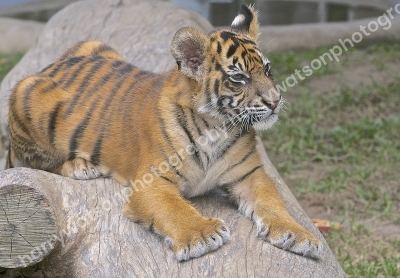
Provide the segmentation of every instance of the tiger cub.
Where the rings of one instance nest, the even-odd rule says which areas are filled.
[[[214,31],[206,35],[194,28],[181,28],[174,37],[170,48],[177,65],[165,74],[156,74],[142,70],[130,64],[111,48],[98,41],[81,42],[71,48],[58,60],[37,74],[25,78],[13,88],[9,104],[9,124],[10,146],[7,167],[27,167],[40,169],[72,178],[85,180],[108,176],[135,189],[126,206],[126,213],[133,220],[163,236],[180,261],[201,256],[222,246],[230,238],[230,231],[222,219],[204,217],[184,199],[204,193],[214,188],[220,188],[226,191],[239,207],[239,211],[255,222],[258,236],[280,248],[309,257],[320,258],[323,246],[315,236],[297,223],[289,214],[272,180],[266,173],[256,148],[255,129],[267,129],[277,121],[284,100],[275,89],[269,60],[264,57],[257,45],[258,28],[257,15],[253,7],[243,5],[229,29]]]

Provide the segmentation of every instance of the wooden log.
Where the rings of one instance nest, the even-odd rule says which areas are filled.
[[[45,195],[45,190],[38,190],[33,187],[27,186],[22,183],[12,183],[1,187],[0,192],[0,266],[10,268],[24,267],[35,264],[43,259],[50,251],[54,249],[55,239],[51,236],[57,232],[55,223],[55,219],[50,201]],[[23,258],[29,254],[29,259],[25,262]]]
[[[200,258],[181,263],[177,262],[172,252],[161,238],[129,220],[121,211],[124,201],[131,191],[110,179],[99,179],[88,181],[79,181],[45,172],[24,168],[16,168],[0,172],[1,201],[7,196],[8,207],[18,208],[18,194],[14,194],[12,199],[8,197],[10,191],[23,187],[43,201],[38,205],[43,207],[43,211],[50,211],[48,204],[55,213],[42,214],[41,219],[42,223],[48,223],[51,231],[43,230],[41,237],[43,242],[36,241],[37,250],[27,248],[25,257],[21,253],[6,254],[8,265],[3,264],[4,255],[0,254],[0,266],[4,267],[29,265],[43,259],[38,268],[48,277],[146,277],[150,276],[161,277],[174,277],[197,276],[218,277],[222,276],[237,277],[346,277],[333,256],[322,236],[314,226],[279,176],[269,160],[260,139],[258,149],[263,158],[265,169],[274,179],[289,208],[290,213],[297,221],[316,234],[324,243],[324,254],[320,260],[313,260],[276,248],[256,237],[255,229],[251,221],[238,214],[235,206],[223,195],[216,192],[192,200],[196,208],[205,215],[221,217],[231,227],[232,235],[230,242],[219,249]],[[20,231],[28,241],[35,241],[38,236],[28,231],[32,227],[26,227],[26,231]],[[0,242],[5,242],[9,245],[11,235],[1,231]],[[55,242],[53,249],[50,253],[48,241]],[[21,206],[13,212],[25,213]],[[4,214],[0,214],[1,223],[6,222]],[[55,225],[50,225],[55,218]]]
[[[0,172],[0,199],[2,203],[6,202],[6,214],[0,212],[0,223],[8,225],[0,227],[0,267],[19,267],[33,265],[22,269],[0,269],[0,273],[6,277],[24,276],[31,277],[185,277],[299,277],[346,277],[323,238],[306,215],[269,160],[259,139],[258,150],[263,159],[266,171],[274,180],[292,215],[298,222],[317,235],[324,245],[324,252],[320,260],[313,260],[276,248],[256,237],[256,232],[252,222],[239,214],[236,207],[222,193],[216,192],[192,200],[195,207],[204,215],[223,219],[231,229],[231,240],[219,249],[202,257],[181,263],[177,262],[172,252],[161,238],[129,220],[122,212],[122,207],[131,190],[110,179],[80,181],[33,169],[17,168]],[[147,69],[152,68],[159,72],[173,65],[169,50],[169,44],[176,30],[183,26],[189,25],[205,31],[209,26],[200,17],[179,9],[170,3],[149,1],[144,2],[124,0],[93,0],[79,2],[68,7],[50,21],[36,44],[7,78],[1,88],[2,92],[22,76],[38,70],[59,55],[67,47],[79,39],[96,38],[109,43],[132,62]],[[11,253],[10,240],[16,236],[8,221],[18,224],[18,214],[23,220],[30,216],[18,204],[23,192],[28,192],[36,201],[32,213],[36,211],[38,224],[33,223],[17,231],[33,245],[28,246],[21,239],[21,245]],[[87,12],[90,7],[91,17],[87,21]],[[38,232],[31,232],[40,226],[44,227]],[[131,26],[128,32],[123,26]],[[43,245],[46,250],[40,250]]]

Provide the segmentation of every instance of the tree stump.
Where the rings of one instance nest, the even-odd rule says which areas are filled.
[[[314,233],[324,243],[324,254],[320,260],[314,260],[281,250],[258,238],[252,222],[239,214],[236,207],[219,191],[191,200],[196,208],[204,215],[223,219],[231,229],[231,240],[219,249],[202,257],[179,263],[169,248],[160,237],[129,220],[122,212],[122,208],[131,190],[110,179],[100,179],[80,181],[37,170],[22,168],[11,169],[0,172],[0,274],[15,278],[20,273],[25,277],[236,277],[346,277],[322,236],[306,215],[269,160],[260,138],[257,148],[264,162],[265,170],[273,178],[293,217],[301,224]],[[39,70],[58,56],[69,46],[78,40],[93,38],[103,40],[125,56],[130,62],[147,69],[152,69],[158,72],[166,70],[174,65],[168,48],[175,31],[184,26],[192,26],[207,32],[210,28],[209,23],[199,16],[178,8],[170,3],[153,1],[105,0],[90,0],[72,4],[52,18],[35,44],[22,60],[5,79],[1,87],[1,96],[4,100],[11,86],[23,76]],[[20,221],[25,219],[32,221],[22,227]],[[29,207],[29,211],[24,211],[21,200]],[[11,239],[13,243],[13,252],[11,252]]]
[[[10,268],[23,267],[37,263],[53,249],[55,241],[52,237],[56,232],[55,220],[49,200],[42,194],[33,188],[22,184],[10,184],[0,188],[0,262],[0,266]],[[28,264],[19,258],[29,254],[31,260]]]

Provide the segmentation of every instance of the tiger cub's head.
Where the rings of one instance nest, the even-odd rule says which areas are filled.
[[[271,73],[271,65],[268,59],[264,57],[257,45],[258,29],[257,14],[252,7],[242,5],[239,13],[233,21],[229,29],[214,31],[206,35],[195,29],[186,27],[179,30],[172,41],[171,50],[181,73],[197,81],[200,89],[200,93],[196,93],[193,97],[197,111],[201,113],[214,116],[246,129],[252,126],[257,129],[266,129],[272,126],[278,119],[278,113],[284,102],[276,89]]]

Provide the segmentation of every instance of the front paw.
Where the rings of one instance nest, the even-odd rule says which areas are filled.
[[[65,176],[80,180],[84,180],[95,179],[101,176],[101,174],[97,168],[89,161],[78,157],[71,160],[67,161],[63,164],[61,173],[64,177]]]
[[[297,254],[317,259],[321,258],[323,250],[323,244],[315,236],[315,235],[308,231],[300,225],[293,219],[289,217],[274,217],[273,220],[265,218],[258,218],[255,220],[257,229],[257,235],[261,238],[269,242],[279,248],[290,251]]]
[[[209,252],[216,250],[229,240],[230,236],[230,232],[223,221],[214,217],[214,219],[206,219],[197,222],[191,227],[178,232],[180,233],[173,239],[168,236],[165,240],[172,248],[178,261],[189,260],[187,259],[199,257]]]

